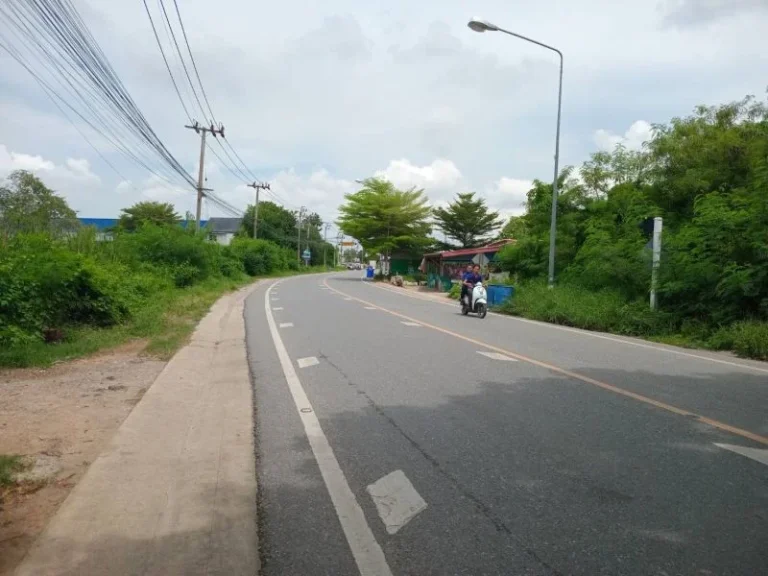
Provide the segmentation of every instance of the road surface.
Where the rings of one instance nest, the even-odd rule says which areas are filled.
[[[768,365],[493,315],[484,320],[459,315],[457,306],[362,282],[359,273],[307,276],[267,284],[248,299],[245,312],[249,360],[254,382],[262,569],[266,576],[443,575],[748,575],[768,574]]]

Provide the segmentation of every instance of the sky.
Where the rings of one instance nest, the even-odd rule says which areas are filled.
[[[474,16],[558,48],[564,53],[561,165],[578,165],[598,150],[610,150],[619,143],[636,150],[650,137],[652,125],[691,113],[696,105],[725,103],[753,94],[764,99],[768,78],[764,36],[768,28],[768,0],[483,0],[357,1],[347,0],[262,2],[250,0],[178,0],[200,76],[217,119],[225,124],[227,138],[255,176],[268,183],[290,210],[304,206],[333,222],[344,195],[358,190],[357,179],[384,176],[399,186],[424,188],[433,205],[443,204],[460,192],[475,191],[506,216],[520,214],[532,179],[552,179],[557,106],[558,60],[555,53],[499,32],[478,34],[465,25]],[[31,76],[0,48],[0,180],[16,168],[34,171],[84,217],[116,217],[121,209],[144,199],[172,202],[181,214],[194,210],[194,190],[171,186],[133,163],[83,125],[75,126],[47,99]],[[141,111],[174,156],[196,179],[200,137],[183,127],[187,120],[160,55],[142,0],[72,0]],[[206,185],[238,208],[253,202],[253,193],[209,153],[206,159]],[[121,175],[114,172],[82,137],[83,131]],[[218,208],[205,204],[204,216],[222,215]],[[149,9],[159,19],[158,0],[148,0]],[[183,80],[179,62],[171,59],[172,70]],[[182,82],[182,96],[194,106]]]

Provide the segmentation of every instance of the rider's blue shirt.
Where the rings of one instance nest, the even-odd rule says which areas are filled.
[[[480,275],[473,272],[465,272],[462,278],[462,282],[467,282],[472,284],[476,284],[482,281],[482,277]]]

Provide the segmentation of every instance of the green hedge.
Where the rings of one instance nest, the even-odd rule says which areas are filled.
[[[210,278],[223,277],[240,280],[245,275],[260,276],[298,269],[295,253],[266,240],[237,239],[228,247],[223,247],[181,227],[145,225],[135,232],[117,232],[113,241],[97,242],[92,230],[85,229],[68,238],[55,239],[45,235],[19,235],[0,245],[0,347],[23,346],[32,342],[65,338],[69,329],[80,326],[105,327],[120,324],[131,318],[136,310],[161,293],[190,287]]]

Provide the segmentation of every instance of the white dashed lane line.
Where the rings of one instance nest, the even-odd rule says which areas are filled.
[[[488,358],[495,360],[513,362],[517,362],[517,360],[509,356],[500,353],[494,352],[481,351],[477,351],[477,353]]]
[[[281,328],[290,328],[294,327],[294,324],[292,323],[282,323],[278,326]]]
[[[715,445],[723,449],[731,451],[766,465],[768,465],[768,449],[759,449],[727,444],[720,444],[716,443]]]

